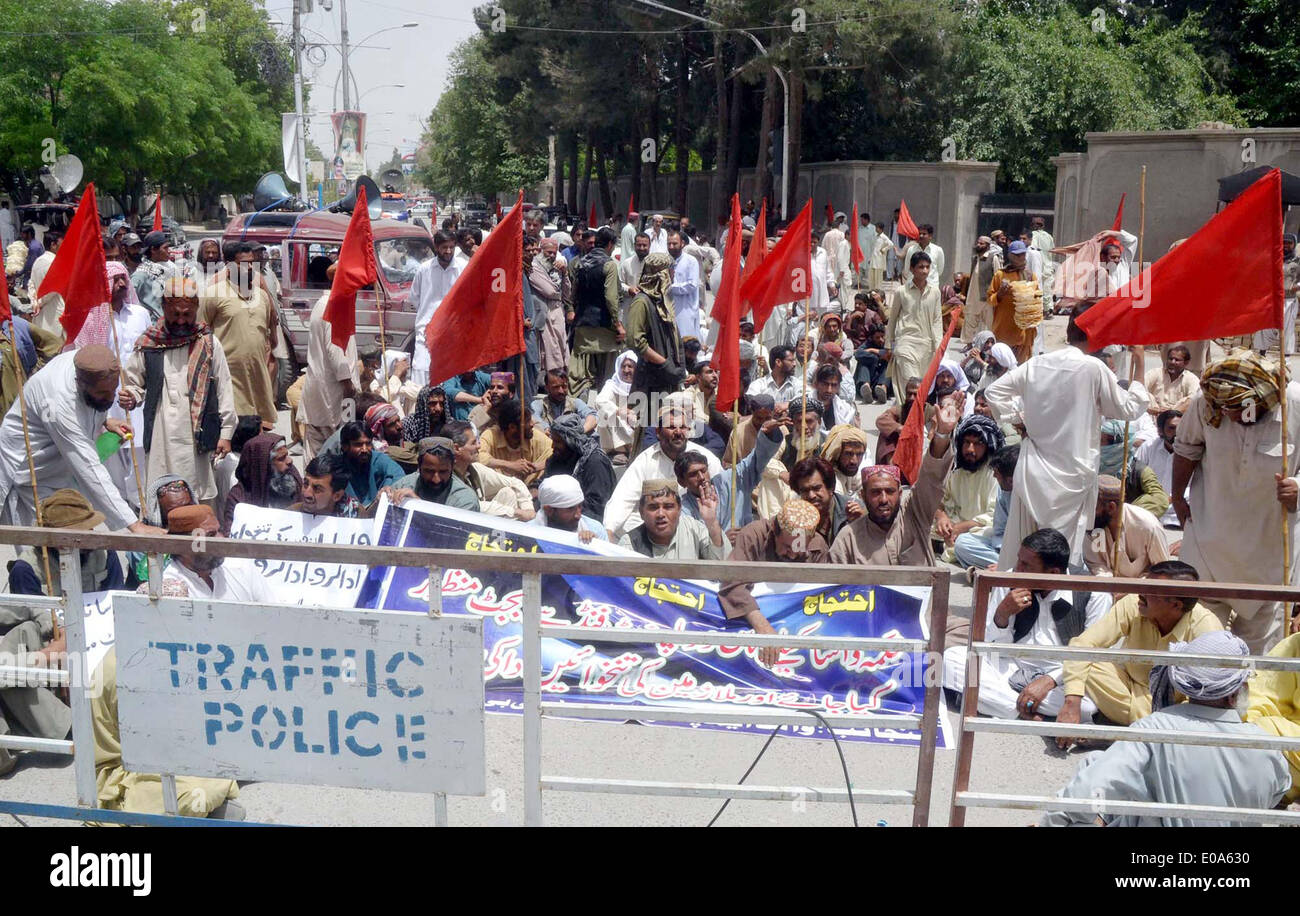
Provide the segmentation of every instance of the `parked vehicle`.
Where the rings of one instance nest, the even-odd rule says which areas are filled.
[[[309,313],[329,284],[318,274],[322,259],[335,260],[351,217],[348,213],[270,211],[235,215],[225,230],[222,242],[248,240],[280,248],[280,298],[281,328],[290,338],[295,369],[306,366]],[[359,351],[386,345],[389,349],[398,347],[414,328],[415,308],[410,299],[410,287],[419,266],[434,255],[431,232],[411,222],[380,218],[371,222],[379,271],[378,300],[374,288],[357,293],[357,343]]]

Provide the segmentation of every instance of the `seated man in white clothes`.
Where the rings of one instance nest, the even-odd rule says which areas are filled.
[[[1109,594],[996,588],[990,592],[985,641],[1008,644],[1007,655],[982,655],[979,679],[978,712],[991,717],[1037,719],[1058,714],[1064,701],[1064,675],[1062,662],[1038,658],[1015,658],[1013,645],[1064,646],[1103,616],[1111,604]],[[1064,575],[1070,562],[1070,544],[1063,534],[1052,529],[1041,529],[1022,539],[1014,573]],[[951,646],[944,651],[943,687],[960,695],[967,688],[967,646]],[[1085,697],[1082,703],[1085,716],[1092,717],[1096,707]]]

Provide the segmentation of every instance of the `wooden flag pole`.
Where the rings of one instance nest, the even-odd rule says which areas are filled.
[[[737,489],[738,471],[737,472],[738,456],[733,451],[731,467],[731,511],[730,528],[734,530],[736,521],[736,507],[739,496]],[[733,436],[738,430],[738,410],[739,396],[733,402]]]
[[[376,308],[379,327],[381,350],[381,369],[383,381],[382,393],[386,401],[388,397],[388,387],[389,375],[388,371],[385,320],[384,314],[387,297],[378,276],[373,284],[376,296]]]
[[[1284,479],[1289,476],[1288,447],[1288,426],[1287,392],[1288,372],[1285,355],[1285,346],[1284,341],[1281,346],[1279,372],[1280,391],[1282,464],[1281,473]],[[1281,538],[1283,557],[1283,583],[1284,588],[1290,584],[1291,572],[1291,563],[1289,527],[1289,511],[1283,506]],[[1287,601],[1282,604],[1282,633],[1284,637],[1291,631],[1291,602]],[[1279,336],[1285,329],[1280,327]]]
[[[25,401],[25,371],[16,344],[14,322],[11,316],[9,323],[8,336],[14,360],[19,389],[18,396],[23,433],[36,516],[37,526],[43,528],[43,513],[38,492],[37,479],[29,433],[27,407]],[[46,590],[49,597],[60,597],[54,594],[48,546],[41,549]],[[52,610],[53,638],[57,640],[59,633],[58,620]]]
[[[801,397],[802,411],[807,412],[807,363],[813,358],[810,350],[805,357],[805,364],[802,370],[801,383]],[[811,297],[805,301],[805,323],[803,339],[808,340],[811,346],[810,334],[811,316]],[[797,450],[798,460],[802,460],[805,456],[805,437],[802,430],[802,426],[805,416],[801,413],[798,445]]]
[[[1124,509],[1126,502],[1126,488],[1130,455],[1130,421],[1126,420],[1124,427],[1123,463],[1121,467],[1120,482],[1119,527],[1112,550],[1111,565],[1112,575],[1119,576],[1118,566],[1119,546],[1124,531]],[[1137,261],[1139,276],[1142,268],[1145,220],[1145,195],[1147,166],[1143,164],[1140,179],[1140,217],[1138,238]],[[1144,346],[1140,345],[1130,350],[1130,384],[1140,380],[1144,373]]]
[[[145,498],[141,474],[138,464],[135,448],[131,444],[135,439],[136,431],[132,429],[132,436],[124,439],[124,443],[130,450],[130,457],[136,483],[139,501],[138,517],[140,521],[144,522],[144,514],[147,503]],[[105,304],[108,311],[108,318],[113,340],[113,348],[119,363],[119,387],[124,388],[126,383],[124,365],[120,351],[120,344],[114,315],[110,304]]]

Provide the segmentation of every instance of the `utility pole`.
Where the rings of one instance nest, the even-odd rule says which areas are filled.
[[[350,97],[350,79],[347,18],[346,7],[346,0],[339,0],[340,6],[340,39],[342,63],[343,101],[342,110],[346,111],[351,110]]]
[[[309,0],[293,0],[292,34],[293,38],[295,110],[298,123],[296,137],[296,156],[299,172],[301,197],[308,203],[310,196],[306,166],[305,145],[305,133],[306,125],[303,108],[302,51],[303,42],[301,31],[301,6]]]

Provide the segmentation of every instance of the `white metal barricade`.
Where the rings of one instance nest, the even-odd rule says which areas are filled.
[[[1074,590],[1120,594],[1137,593],[1184,597],[1300,601],[1300,589],[1173,580],[1035,575],[981,571],[977,573],[975,599],[968,645],[967,680],[963,694],[957,760],[951,794],[950,826],[964,826],[967,808],[982,807],[1103,814],[1195,817],[1263,824],[1300,822],[1300,812],[1268,809],[1245,809],[1099,798],[1080,799],[968,791],[976,735],[995,733],[1224,747],[1239,747],[1286,751],[1300,750],[1300,738],[1275,737],[1262,731],[1257,736],[1182,730],[1150,729],[977,717],[981,667],[978,658],[998,655],[1059,661],[1150,662],[1154,664],[1192,664],[1214,667],[1300,671],[1300,658],[1197,655],[1159,651],[1023,645],[985,642],[989,593],[996,586],[1042,590]]]

